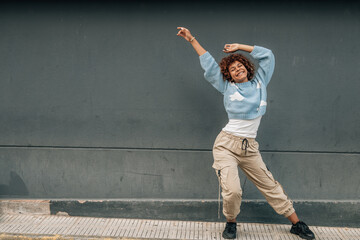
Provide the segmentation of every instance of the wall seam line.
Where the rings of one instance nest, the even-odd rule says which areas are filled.
[[[194,149],[186,148],[152,148],[118,147],[97,147],[75,146],[48,146],[34,145],[30,146],[20,145],[0,145],[0,149],[3,148],[12,148],[37,149],[35,148],[42,149],[69,149],[92,150],[127,150],[132,151],[136,150],[143,151],[180,151],[201,152],[211,152],[211,149],[200,149],[192,148]],[[353,152],[319,151],[314,151],[280,150],[259,150],[263,153],[293,153],[316,154],[342,154],[359,155],[360,152]]]

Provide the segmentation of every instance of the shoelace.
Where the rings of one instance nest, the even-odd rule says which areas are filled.
[[[296,226],[302,230],[302,232],[308,232],[311,230],[309,228],[304,222],[300,221],[296,224],[299,226]]]
[[[226,226],[225,228],[228,229],[233,232],[236,230],[236,223],[234,224],[229,224],[227,221]]]

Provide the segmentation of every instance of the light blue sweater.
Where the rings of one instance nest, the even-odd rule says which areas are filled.
[[[224,95],[224,105],[229,119],[242,119],[246,120],[253,119],[265,114],[267,102],[266,103],[267,96],[266,87],[270,80],[274,70],[275,62],[274,56],[271,50],[256,45],[250,54],[254,59],[258,60],[259,66],[253,79],[250,81],[242,83],[232,83],[226,80],[223,80],[222,74],[219,66],[209,52],[207,52],[199,57],[200,59],[200,63],[205,72],[204,75],[205,79],[211,83],[216,89]]]

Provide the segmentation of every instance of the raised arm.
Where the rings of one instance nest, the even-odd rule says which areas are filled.
[[[223,51],[226,53],[231,53],[239,50],[244,51],[251,53],[253,51],[254,47],[254,46],[247,45],[243,44],[239,44],[236,43],[232,44],[225,44]]]
[[[179,31],[177,34],[179,36],[183,37],[186,41],[190,42],[192,46],[195,50],[199,56],[200,56],[206,53],[206,51],[192,35],[189,30],[183,27],[178,27]]]
[[[179,31],[177,35],[182,37],[186,40],[191,43],[192,46],[195,50],[199,56],[201,66],[205,72],[204,75],[205,79],[213,85],[217,90],[223,94],[225,90],[227,82],[224,81],[222,75],[221,71],[219,66],[215,60],[210,54],[211,53],[207,52],[191,34],[189,30],[183,27],[178,27]]]

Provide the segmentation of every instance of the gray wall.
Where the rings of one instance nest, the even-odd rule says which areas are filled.
[[[211,167],[212,161],[211,149],[215,137],[227,121],[221,95],[204,80],[198,57],[189,44],[176,35],[178,26],[188,27],[200,42],[218,61],[226,55],[220,51],[225,43],[237,42],[264,46],[273,50],[276,58],[276,68],[271,82],[268,87],[268,109],[259,129],[258,138],[265,162],[293,200],[358,200],[360,196],[359,178],[360,160],[360,107],[359,103],[360,77],[360,11],[359,4],[351,2],[330,2],[324,6],[306,1],[297,3],[267,2],[193,3],[187,2],[136,2],[125,4],[99,1],[62,4],[36,3],[6,4],[0,10],[0,198],[120,198],[217,199],[217,180]],[[247,180],[244,189],[244,199],[264,199]],[[246,179],[241,175],[242,186]]]

